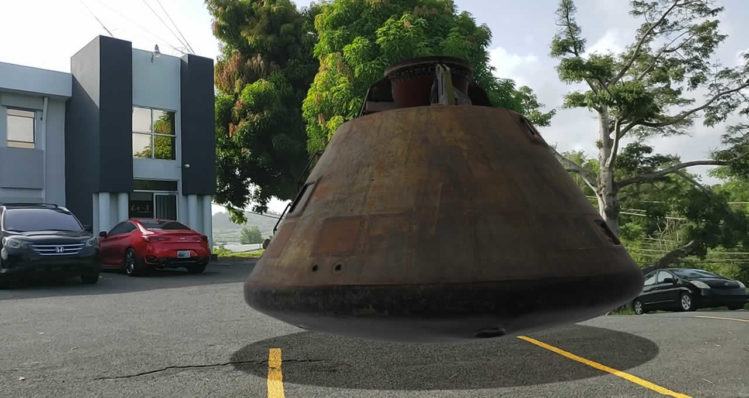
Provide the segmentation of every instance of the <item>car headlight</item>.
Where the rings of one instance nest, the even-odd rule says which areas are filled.
[[[691,281],[690,283],[696,287],[702,289],[710,289],[710,286],[703,282],[699,281]]]
[[[746,288],[746,286],[744,285],[745,284],[739,281],[737,281],[740,288]]]
[[[98,240],[96,237],[92,237],[85,241],[85,246],[90,247],[97,246],[98,242]]]
[[[16,249],[21,248],[25,246],[27,242],[24,241],[20,239],[14,238],[6,238],[4,241],[4,246],[12,249]]]

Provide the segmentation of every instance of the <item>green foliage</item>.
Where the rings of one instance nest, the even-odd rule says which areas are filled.
[[[493,76],[486,49],[491,40],[491,33],[485,25],[479,26],[468,12],[458,13],[452,0],[410,0],[388,1],[362,0],[336,0],[322,4],[320,13],[315,19],[315,26],[319,39],[314,48],[314,54],[319,61],[320,66],[303,104],[303,112],[307,127],[309,152],[316,152],[323,149],[338,126],[357,115],[368,87],[383,76],[384,70],[390,65],[409,58],[431,55],[446,55],[464,58],[472,65],[477,83],[486,90],[492,104],[512,109],[525,114],[536,124],[548,124],[553,112],[544,113],[534,94],[528,87],[516,88],[512,80],[498,79]]]
[[[670,0],[632,1],[631,15],[643,21],[636,33],[635,41],[622,52],[604,54],[586,53],[582,32],[575,19],[576,8],[573,0],[562,0],[557,11],[559,31],[552,40],[551,55],[560,60],[558,71],[560,79],[566,82],[587,84],[589,90],[567,94],[565,105],[569,107],[586,107],[596,111],[606,110],[613,120],[619,120],[621,126],[627,125],[642,137],[666,134],[684,134],[696,116],[703,115],[705,124],[711,126],[723,121],[734,111],[742,108],[745,113],[749,107],[735,88],[746,87],[749,74],[749,62],[738,68],[716,67],[712,55],[726,36],[719,32],[718,14],[723,10],[711,0],[679,1]],[[693,112],[670,113],[674,106],[685,106],[695,103],[694,97],[698,90],[706,92],[704,106]]]
[[[749,208],[744,205],[732,205],[728,202],[749,202],[749,177],[733,177],[724,179],[722,183],[712,187],[705,187],[695,183],[695,177],[687,174],[671,174],[644,183],[626,186],[619,193],[621,215],[619,237],[635,261],[643,267],[652,265],[666,254],[692,241],[691,250],[673,264],[678,266],[707,269],[728,277],[749,281],[749,255],[732,254],[749,252]],[[651,147],[637,142],[624,147],[619,155],[617,173],[620,180],[659,169],[679,162],[679,157],[654,154]],[[563,155],[591,173],[595,173],[599,163],[579,152],[570,152]],[[576,172],[572,177],[591,200],[596,201],[592,192],[581,180]]]
[[[215,80],[218,90],[215,106],[217,145],[217,188],[216,201],[227,206],[234,220],[244,221],[243,209],[250,203],[256,203],[255,211],[265,211],[267,203],[272,196],[291,200],[297,191],[297,181],[308,160],[306,149],[306,135],[301,112],[301,103],[317,69],[317,63],[311,53],[315,38],[312,23],[316,8],[299,11],[290,0],[251,1],[247,0],[206,0],[207,6],[214,19],[214,33],[222,44],[222,54],[216,63]]]
[[[251,251],[243,252],[234,252],[225,248],[224,246],[213,247],[212,253],[219,257],[219,260],[238,260],[257,259],[261,257],[264,253],[264,249],[260,249]]]
[[[243,228],[240,234],[240,243],[245,244],[257,244],[263,242],[263,238],[261,232],[257,226],[250,226]]]

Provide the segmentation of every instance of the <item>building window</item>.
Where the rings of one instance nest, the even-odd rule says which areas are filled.
[[[7,108],[7,147],[26,148],[32,149],[35,148],[35,112],[20,109]]]
[[[147,180],[134,179],[133,184],[133,191],[129,196],[129,216],[135,218],[154,218],[168,220],[177,220],[177,181]]]
[[[133,129],[132,148],[133,157],[138,158],[165,159],[175,160],[175,113],[173,112],[156,109],[134,107],[132,114],[132,125]]]

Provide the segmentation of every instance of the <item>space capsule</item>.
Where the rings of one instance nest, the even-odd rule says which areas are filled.
[[[490,107],[486,94],[472,81],[472,69],[462,60],[446,57],[427,57],[404,62],[387,69],[385,78],[369,88],[360,116],[341,125],[295,198],[269,245],[243,287],[247,303],[259,311],[304,329],[379,339],[420,342],[461,340],[499,336],[593,318],[631,300],[642,288],[642,275],[619,241],[552,154],[542,137],[526,118],[510,110]]]

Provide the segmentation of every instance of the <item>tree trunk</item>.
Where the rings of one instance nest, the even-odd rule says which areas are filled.
[[[608,108],[604,107],[598,111],[599,115],[599,169],[597,185],[598,185],[598,203],[599,213],[612,231],[617,235],[619,234],[619,218],[620,206],[618,196],[618,190],[614,180],[614,163],[609,164],[609,158],[611,157],[613,148],[613,140],[611,137],[611,125],[609,117]]]

